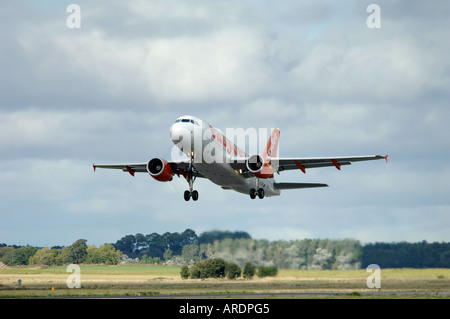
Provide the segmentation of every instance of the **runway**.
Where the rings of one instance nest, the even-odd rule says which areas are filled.
[[[433,298],[434,297],[450,297],[450,291],[425,292],[415,291],[400,291],[396,292],[390,291],[374,291],[372,292],[353,292],[349,293],[335,292],[312,292],[290,293],[260,293],[238,294],[191,294],[169,295],[121,296],[110,296],[86,297],[90,299],[270,299],[289,299],[304,298],[308,299],[334,297],[340,298],[377,296],[381,297],[398,297],[399,299],[413,296],[417,296],[418,298],[425,297]]]

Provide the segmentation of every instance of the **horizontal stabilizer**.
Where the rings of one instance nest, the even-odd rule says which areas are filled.
[[[294,189],[309,188],[324,187],[328,187],[328,185],[327,184],[313,183],[274,183],[275,188],[280,190],[287,189]]]

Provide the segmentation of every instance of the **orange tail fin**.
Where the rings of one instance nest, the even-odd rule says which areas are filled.
[[[280,130],[276,127],[272,132],[271,138],[270,138],[268,142],[265,150],[262,156],[265,159],[275,157],[277,157],[280,135]]]

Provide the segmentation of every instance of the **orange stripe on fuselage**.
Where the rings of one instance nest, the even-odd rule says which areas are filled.
[[[210,125],[209,124],[211,132],[214,139],[217,143],[225,148],[228,155],[232,156],[232,152],[235,156],[243,157],[247,157],[247,154],[232,142],[224,136],[217,130]]]

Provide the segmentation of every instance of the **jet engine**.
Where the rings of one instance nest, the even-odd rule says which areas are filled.
[[[256,177],[266,179],[264,178],[268,178],[273,177],[273,171],[272,167],[270,163],[266,164],[263,158],[259,155],[252,155],[247,159],[246,163],[246,167],[249,172]]]
[[[146,167],[149,174],[155,179],[159,181],[164,182],[171,181],[173,177],[174,174],[171,167],[168,162],[163,159],[159,158],[153,158],[147,163],[147,167]]]
[[[263,158],[259,155],[252,155],[247,159],[246,164],[247,169],[254,175],[256,176],[257,174],[261,172],[264,166],[264,162]]]

